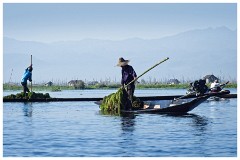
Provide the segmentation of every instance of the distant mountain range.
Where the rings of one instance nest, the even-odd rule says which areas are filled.
[[[3,78],[4,82],[13,81],[20,81],[25,68],[30,64],[30,55],[33,54],[33,64],[34,68],[33,75],[34,82],[52,81],[70,81],[71,79],[92,80],[109,79],[119,81],[121,77],[121,68],[114,67],[117,63],[119,57],[123,57],[130,60],[130,64],[134,67],[138,75],[140,74],[164,58],[169,57],[170,59],[145,75],[141,78],[148,80],[150,77],[158,80],[174,78],[181,80],[198,79],[208,74],[213,74],[218,77],[225,79],[236,79],[237,71],[237,32],[224,27],[219,27],[215,28],[211,28],[191,30],[175,35],[157,39],[145,39],[135,38],[115,41],[109,40],[87,39],[76,41],[62,41],[51,43],[45,43],[30,41],[22,41],[7,37],[3,38]]]

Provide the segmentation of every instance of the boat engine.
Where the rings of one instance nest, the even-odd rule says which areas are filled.
[[[192,83],[190,83],[190,90],[189,88],[187,94],[194,93],[198,94],[199,95],[206,93],[208,91],[209,91],[208,87],[206,85],[206,80],[205,80],[199,79],[201,80],[197,80]]]

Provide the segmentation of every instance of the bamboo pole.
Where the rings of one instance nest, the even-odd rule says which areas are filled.
[[[168,60],[170,58],[168,57],[166,58],[153,66],[147,70],[139,76],[130,82],[126,85],[125,84],[124,88],[127,88],[127,86],[136,81],[138,80],[136,79],[138,79],[151,70],[160,64]]]

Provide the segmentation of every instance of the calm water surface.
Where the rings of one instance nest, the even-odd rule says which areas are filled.
[[[121,117],[108,115],[104,115],[99,112],[99,107],[92,102],[60,102],[38,103],[3,103],[3,156],[6,157],[89,157],[101,156],[122,157],[128,156],[149,157],[237,157],[237,99],[231,99],[223,101],[206,101],[187,114],[179,116],[150,114],[140,114],[127,117]],[[84,90],[82,91],[69,91],[55,92],[49,93],[53,97],[102,97],[111,93],[116,92],[116,90]],[[177,90],[136,90],[136,96],[167,95],[174,95],[185,94],[185,90],[179,89]],[[232,89],[230,93],[236,93],[236,89]],[[11,92],[3,92],[4,96]]]

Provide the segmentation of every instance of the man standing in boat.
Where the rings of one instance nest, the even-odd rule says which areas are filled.
[[[212,92],[218,92],[222,90],[221,88],[221,84],[217,81],[219,80],[215,80],[211,85],[210,88]]]
[[[30,92],[27,86],[27,81],[28,79],[31,83],[32,81],[32,71],[33,69],[31,64],[26,70],[25,68],[25,71],[22,77],[21,82],[21,83],[23,87],[24,96],[26,96],[26,92]]]
[[[121,67],[122,69],[122,76],[121,83],[123,87],[129,83],[133,80],[137,78],[137,75],[135,71],[131,65],[128,65],[129,61],[130,60],[125,60],[125,59],[121,57],[118,62],[117,66]],[[129,99],[131,102],[132,104],[133,100],[133,97],[135,88],[135,84],[133,81],[132,83],[128,85],[126,89],[128,94]]]

